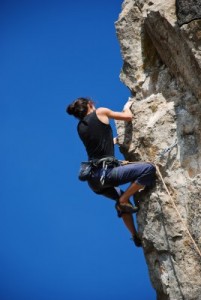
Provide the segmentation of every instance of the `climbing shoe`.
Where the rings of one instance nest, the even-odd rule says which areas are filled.
[[[139,198],[135,195],[134,197],[133,195],[133,200],[135,205],[138,209],[139,211],[140,207],[140,202]]]
[[[138,192],[142,192],[145,188],[147,186],[142,186],[142,188],[138,190]]]
[[[134,206],[130,203],[118,203],[117,208],[118,209],[122,212],[131,213],[136,213],[139,209],[138,207]]]
[[[136,234],[134,235],[133,235],[131,239],[134,243],[136,247],[142,247],[142,243],[141,240],[137,234]]]

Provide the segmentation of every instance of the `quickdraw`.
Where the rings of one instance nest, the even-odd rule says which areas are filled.
[[[178,141],[177,143],[177,138],[176,141],[170,146],[161,151],[158,155],[159,159],[161,159],[165,154],[170,152],[176,145],[177,147]]]

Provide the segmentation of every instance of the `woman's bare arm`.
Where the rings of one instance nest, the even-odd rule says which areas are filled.
[[[122,112],[119,112],[113,111],[107,108],[106,108],[101,107],[96,110],[96,113],[98,117],[102,122],[107,124],[109,123],[109,119],[121,120],[126,121],[131,121],[133,117],[133,115],[130,109],[129,108],[125,108]]]

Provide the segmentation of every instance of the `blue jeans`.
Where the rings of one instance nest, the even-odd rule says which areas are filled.
[[[105,181],[103,185],[99,182],[103,171],[102,167],[94,169],[91,177],[88,181],[89,187],[97,194],[105,195],[104,196],[117,201],[119,199],[123,192],[118,186],[127,183],[132,183],[134,182],[140,185],[145,186],[150,186],[154,184],[155,180],[155,176],[156,170],[154,166],[150,163],[135,163],[131,164],[123,165],[107,169],[105,177]]]

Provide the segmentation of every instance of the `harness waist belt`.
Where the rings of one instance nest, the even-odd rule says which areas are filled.
[[[99,167],[100,165],[103,169],[103,170],[100,180],[101,184],[104,185],[106,173],[106,171],[109,165],[110,166],[115,167],[120,165],[120,163],[115,157],[109,156],[111,157],[105,157],[100,159],[92,160],[91,161],[91,162],[94,167]]]
[[[92,164],[97,167],[97,166],[101,165],[105,164],[103,165],[108,165],[113,164],[114,166],[118,166],[120,164],[118,160],[114,157],[110,156],[111,157],[103,157],[105,158],[91,160]]]

